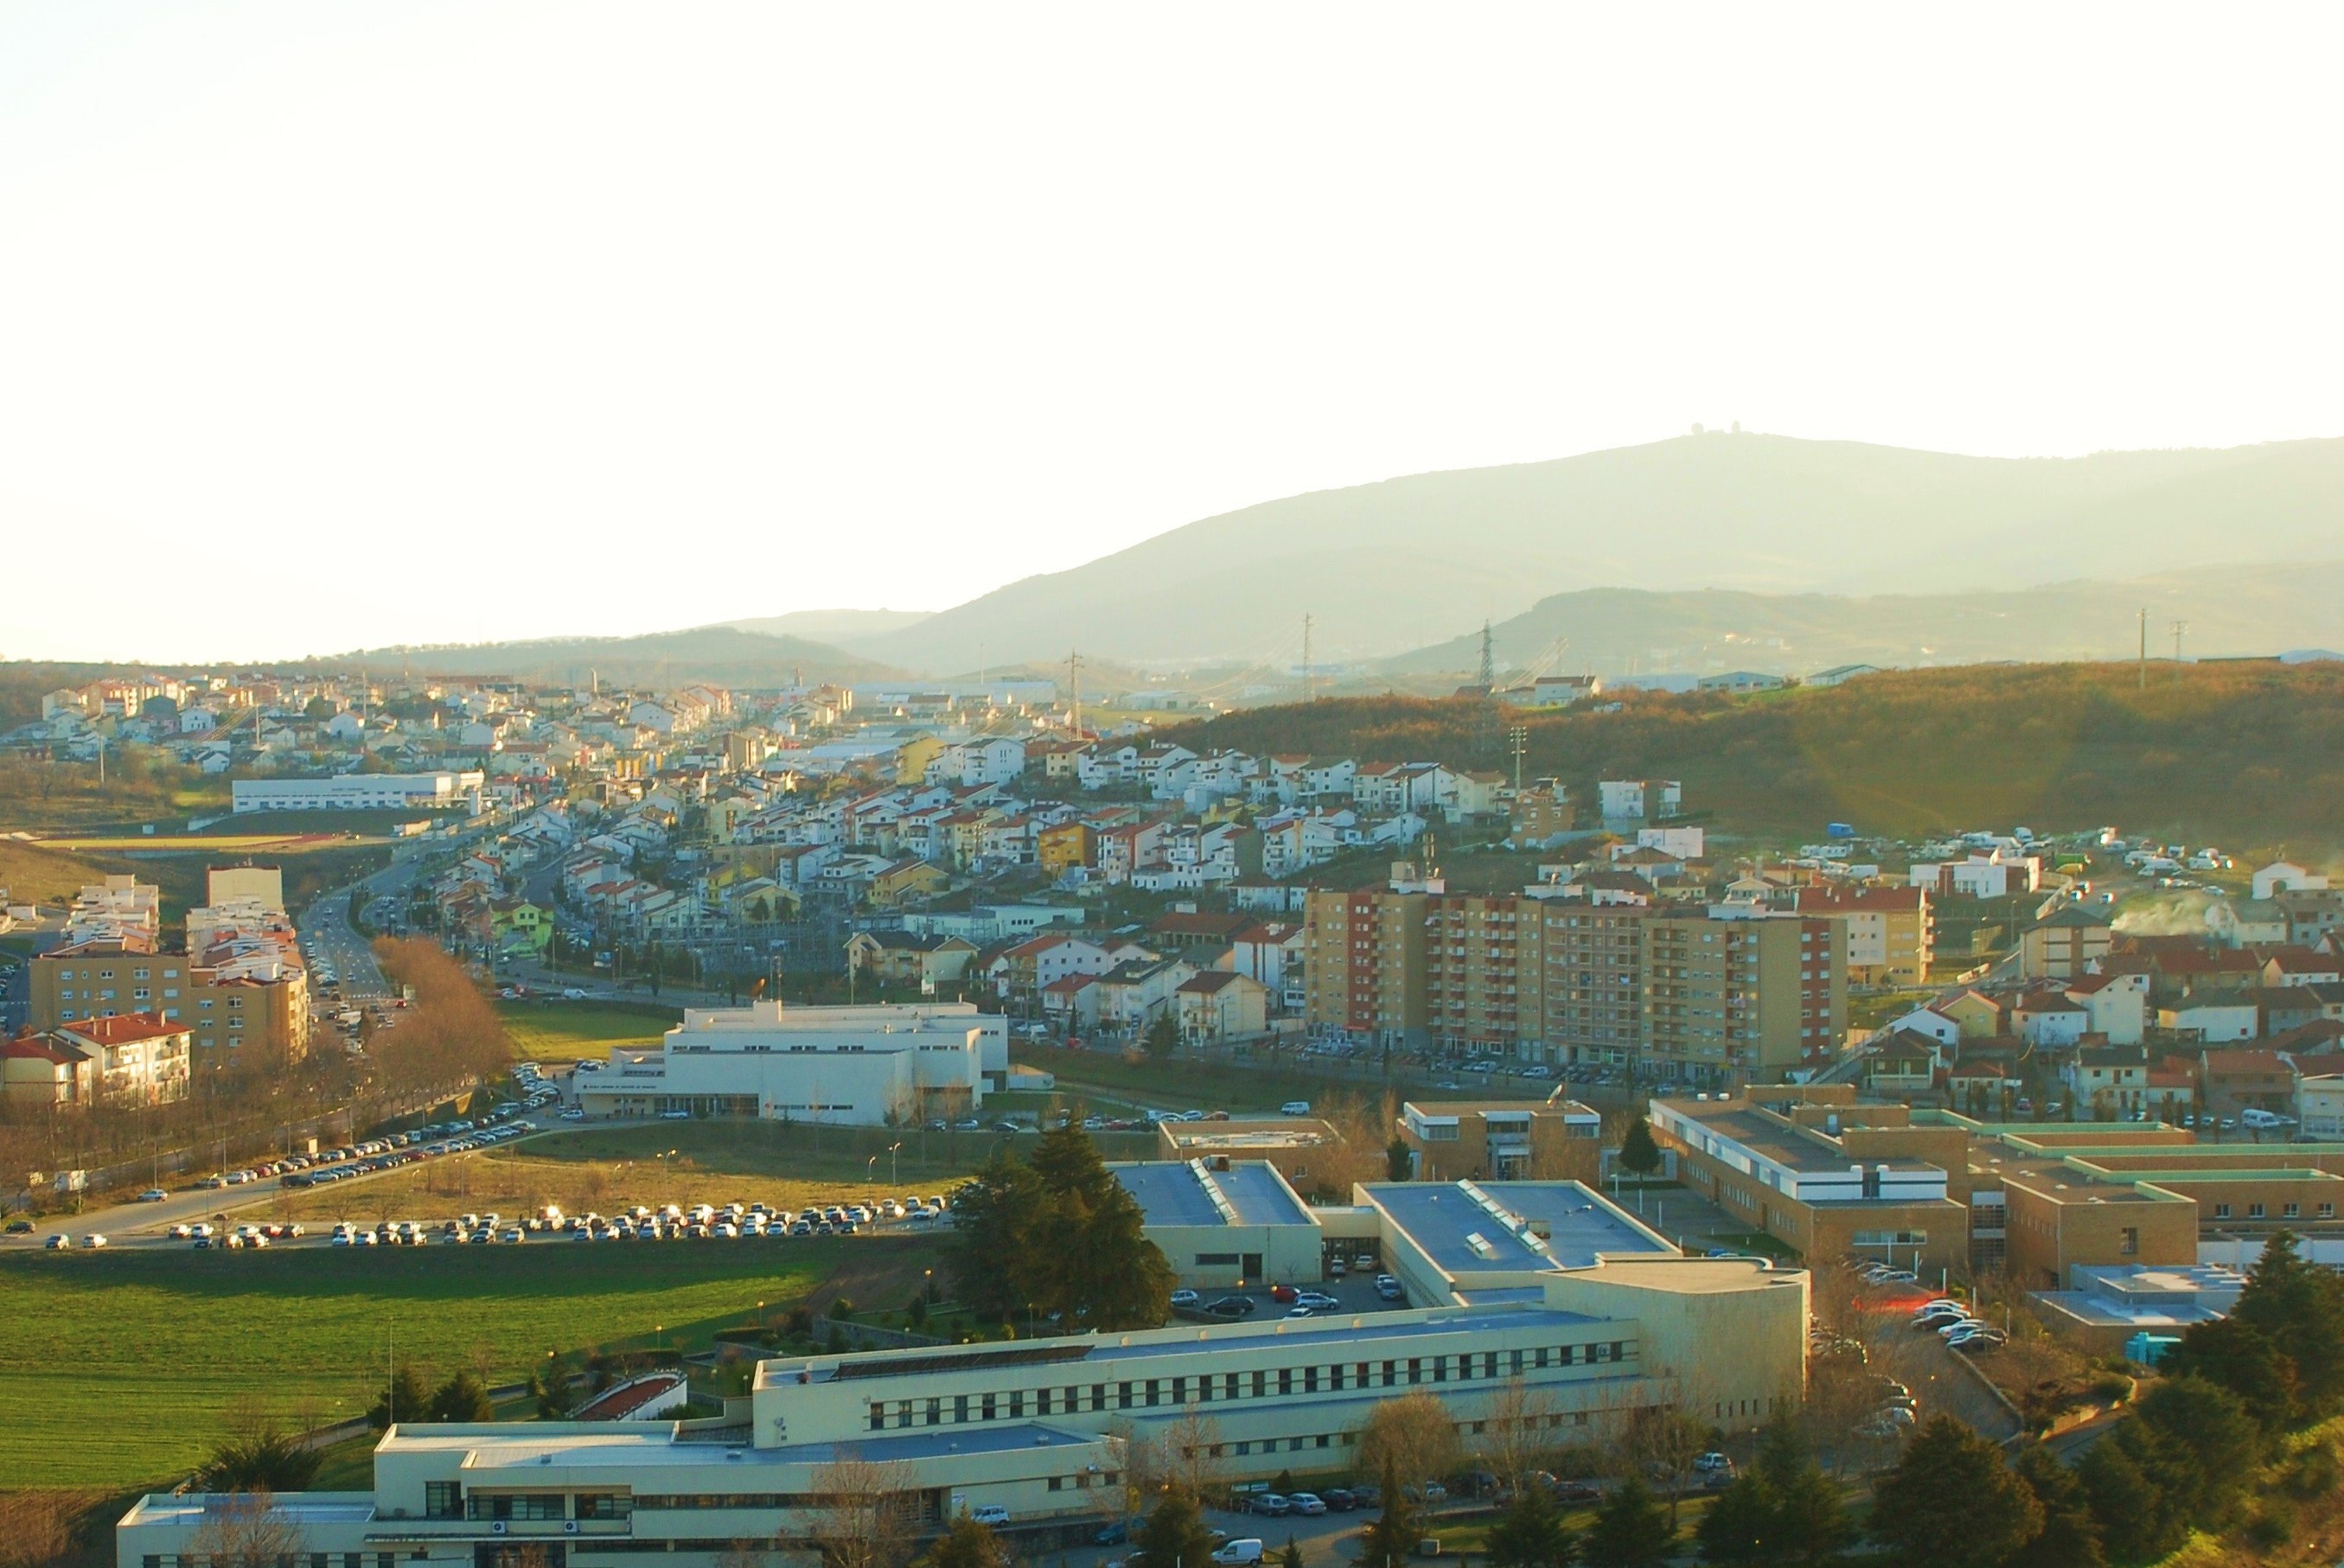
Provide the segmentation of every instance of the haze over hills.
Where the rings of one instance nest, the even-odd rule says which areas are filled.
[[[2102,453],[2078,458],[1995,458],[1752,434],[1712,433],[1539,463],[1427,474],[1274,500],[1187,525],[1089,563],[1024,579],[894,630],[844,638],[855,653],[930,673],[1064,658],[1069,648],[1138,662],[1230,658],[1291,663],[1299,654],[1301,616],[1315,618],[1315,656],[1327,662],[1389,657],[1530,608],[1544,597],[1591,588],[1873,595],[1970,591],[2230,563],[2331,558],[2344,534],[2344,440],[2322,439],[2231,448]]]
[[[797,637],[838,645],[855,638],[875,636],[900,629],[926,618],[933,612],[877,609],[830,608],[796,611],[775,617],[745,618],[718,624],[750,632],[772,636]]]
[[[753,688],[784,686],[796,679],[835,680],[883,678],[896,672],[840,648],[798,637],[773,636],[716,626],[627,638],[574,638],[511,642],[366,649],[306,661],[320,667],[470,677],[502,676],[520,680],[583,685],[593,676],[606,685],[662,685],[704,681]]]
[[[1737,668],[1800,675],[1851,662],[1910,667],[1994,660],[2113,659],[2137,651],[2139,610],[2147,609],[2151,656],[2170,656],[2172,620],[2187,622],[2182,648],[2186,657],[2272,653],[2298,648],[2335,647],[2344,637],[2344,561],[2206,567],[2118,581],[2084,580],[2000,590],[1873,596],[1771,595],[1714,589],[1669,593],[1604,588],[1553,596],[1490,628],[1499,669],[1602,673],[1711,672]],[[1391,676],[1470,671],[1479,666],[1479,630],[1387,660],[1379,669]]]

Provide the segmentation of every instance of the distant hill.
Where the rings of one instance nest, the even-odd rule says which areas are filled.
[[[1826,821],[1847,820],[1863,831],[1899,834],[2025,824],[2044,832],[2106,825],[2214,839],[2235,852],[2280,846],[2330,862],[2344,849],[2344,666],[2245,663],[2150,667],[2145,689],[2130,664],[1984,666],[1870,675],[1833,689],[1804,688],[1745,699],[1634,693],[1619,711],[1507,712],[1497,722],[1527,728],[1526,776],[1559,776],[1586,800],[1599,778],[1680,778],[1688,809],[1711,812],[1721,829],[1818,836]],[[1248,710],[1158,732],[1190,747],[1505,766],[1502,756],[1476,749],[1491,733],[1473,699],[1350,699]]]
[[[1998,459],[1753,434],[1715,433],[1537,463],[1423,475],[1275,500],[1187,525],[1092,562],[1020,581],[895,630],[856,639],[857,651],[924,672],[1064,658],[1069,647],[1131,661],[1229,657],[1282,662],[1298,658],[1301,617],[1315,618],[1315,654],[1322,662],[1386,658],[1529,609],[1541,598],[1588,588],[1852,595],[1966,592],[2234,563],[2329,559],[2344,530],[2344,440],[2310,440],[2233,448],[2104,453],[2078,458]]]
[[[397,670],[455,677],[505,677],[521,681],[583,685],[593,673],[605,685],[672,685],[702,681],[747,688],[783,686],[795,680],[884,678],[894,670],[829,645],[796,637],[777,637],[714,626],[629,638],[579,638],[480,644],[374,648],[306,661],[315,668]]]
[[[1667,593],[1606,588],[1553,596],[1491,628],[1500,668],[1602,673],[1748,669],[1801,675],[1849,663],[1912,666],[1997,660],[2107,659],[2137,648],[2138,611],[2148,610],[2150,650],[2171,651],[2170,621],[2186,620],[2185,655],[2267,654],[2344,637],[2344,560],[2299,565],[2217,566],[2120,581],[2073,581],[1999,590],[1879,596],[1771,595],[1715,589]],[[1394,675],[1475,669],[1480,654],[1479,631],[1387,660],[1381,669]]]
[[[737,629],[771,636],[798,637],[844,647],[857,639],[898,630],[924,619],[933,612],[879,609],[833,608],[797,611],[775,617],[749,618],[720,623]]]

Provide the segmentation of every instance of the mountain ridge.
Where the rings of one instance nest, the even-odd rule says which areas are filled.
[[[1063,658],[1070,647],[1146,663],[1235,654],[1298,659],[1302,614],[1314,616],[1316,657],[1331,661],[1389,658],[1562,591],[1597,588],[1878,593],[1930,585],[1962,590],[2059,580],[2089,561],[2121,561],[2137,572],[2331,552],[2344,510],[2344,440],[2323,438],[2233,447],[2099,453],[2075,458],[1998,458],[1745,433],[1712,433],[1539,462],[1440,471],[1282,498],[1187,524],[1090,562],[1022,578],[894,631],[854,639],[854,651],[917,670]]]

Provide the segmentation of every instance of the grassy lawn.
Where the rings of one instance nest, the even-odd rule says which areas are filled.
[[[612,1044],[655,1045],[667,1030],[681,1020],[681,1010],[647,1002],[511,1000],[495,1003],[517,1053],[530,1060],[569,1060],[584,1058],[607,1060]]]
[[[933,1251],[918,1244],[842,1240],[775,1244],[580,1245],[544,1241],[520,1247],[196,1253],[178,1251],[10,1258],[0,1271],[0,1314],[11,1327],[0,1347],[0,1474],[15,1485],[118,1487],[169,1480],[201,1461],[232,1406],[254,1399],[306,1425],[362,1412],[380,1380],[393,1327],[402,1354],[446,1373],[484,1361],[494,1381],[518,1380],[551,1349],[654,1342],[703,1344],[715,1329],[747,1322],[762,1300],[772,1308],[835,1287],[875,1302],[909,1292]]]
[[[1379,1087],[1369,1081],[1348,1081],[1281,1069],[1235,1068],[1190,1060],[1131,1060],[1115,1051],[1070,1051],[1060,1048],[1012,1041],[1012,1060],[1054,1073],[1062,1091],[1074,1098],[1086,1088],[1163,1109],[1274,1111],[1283,1102],[1298,1099],[1317,1103],[1336,1098],[1368,1099],[1379,1093]]]
[[[914,1192],[942,1192],[983,1164],[1005,1135],[804,1126],[757,1121],[662,1122],[560,1132],[513,1147],[423,1163],[350,1186],[288,1194],[253,1212],[311,1221],[443,1218],[465,1211],[518,1216],[551,1201],[569,1212],[611,1211],[633,1203],[762,1201],[792,1209]],[[1153,1134],[1107,1134],[1098,1140],[1108,1159],[1153,1157]]]

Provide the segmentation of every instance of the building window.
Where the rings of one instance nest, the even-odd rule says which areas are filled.
[[[2226,1220],[2231,1217],[2231,1205],[2226,1202],[2215,1204],[2214,1215],[2217,1220]]]
[[[2249,1204],[2248,1218],[2261,1220],[2266,1217],[2266,1208],[2264,1203],[2258,1201]]]
[[[2129,1256],[2137,1254],[2139,1248],[2139,1233],[2137,1228],[2127,1227],[2120,1230],[2119,1250],[2120,1255]]]
[[[428,1482],[425,1487],[425,1517],[432,1519],[453,1519],[462,1517],[460,1483],[450,1482]]]

